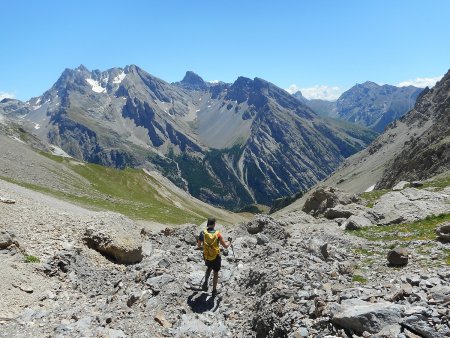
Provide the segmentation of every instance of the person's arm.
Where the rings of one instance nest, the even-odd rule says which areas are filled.
[[[231,245],[230,244],[229,242],[225,242],[222,235],[219,236],[219,241],[221,245],[225,248],[227,248]]]

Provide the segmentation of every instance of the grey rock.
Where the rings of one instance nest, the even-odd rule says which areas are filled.
[[[318,216],[324,213],[327,209],[332,208],[340,204],[346,205],[351,203],[358,202],[359,198],[357,196],[348,194],[336,188],[332,187],[320,187],[316,189],[306,201],[302,209],[305,212],[313,215],[314,216]]]
[[[397,338],[398,336],[401,332],[401,326],[398,324],[393,324],[385,327],[379,332],[376,334],[369,337],[376,338]]]
[[[377,303],[371,303],[359,300],[342,300],[340,312],[333,313],[332,322],[337,325],[343,328],[352,330],[361,335],[365,331],[372,333],[379,333],[386,325],[397,324],[401,319],[402,307],[396,304],[387,302]]]
[[[415,333],[419,334],[423,337],[428,338],[442,338],[442,335],[436,331],[433,327],[428,324],[425,317],[420,315],[415,315],[404,318],[400,324]]]
[[[130,307],[137,301],[140,299],[141,295],[141,293],[136,291],[130,294],[127,301],[127,306]]]
[[[170,261],[169,261],[165,258],[164,258],[158,262],[158,266],[163,268],[167,268],[171,265]]]
[[[413,286],[419,286],[421,279],[422,278],[418,275],[411,275],[406,277],[406,281]]]
[[[277,221],[271,217],[266,215],[256,215],[252,220],[243,225],[249,234],[253,234],[255,235],[261,233],[265,235],[270,239],[280,240],[284,240],[289,237],[289,233],[286,231],[285,226],[282,222]]]
[[[173,281],[174,281],[174,277],[171,275],[167,274],[163,274],[163,275],[158,276],[147,279],[146,284],[153,289],[160,289],[164,287],[169,283]]]
[[[371,211],[373,216],[378,217],[377,224],[384,225],[394,224],[404,222],[412,222],[426,218],[428,216],[441,214],[450,212],[450,196],[442,192],[435,192],[411,188],[407,188],[401,191],[393,191],[381,196],[379,200],[374,206]]]
[[[292,297],[296,294],[295,290],[289,289],[284,289],[280,290],[276,290],[273,292],[272,293],[272,297],[274,301],[276,301],[281,298],[283,298],[287,299]]]
[[[450,302],[450,286],[448,285],[442,286],[440,285],[432,287],[429,291],[429,297],[433,300],[438,303],[446,303]]]
[[[259,245],[265,245],[270,242],[269,238],[263,234],[259,233],[256,236],[258,246]]]
[[[84,234],[83,239],[87,246],[97,251],[116,262],[120,264],[133,264],[141,261],[143,257],[142,250],[142,242],[139,229],[137,227],[132,221],[122,215],[118,216],[121,224],[118,224],[117,221],[107,224],[107,220],[103,222],[100,222],[87,228]]]
[[[402,181],[398,183],[391,189],[394,191],[399,191],[404,189],[410,185],[410,182],[404,181]]]
[[[346,230],[356,230],[360,229],[364,227],[372,226],[372,222],[367,218],[363,216],[352,215],[344,224]]]
[[[450,222],[445,222],[437,227],[435,231],[438,239],[445,242],[450,242]]]
[[[401,248],[396,248],[388,252],[387,257],[388,263],[393,266],[403,266],[408,264],[408,257],[409,253],[407,249],[403,248],[399,247]]]
[[[411,182],[410,186],[416,188],[421,187],[425,184],[421,181],[414,181],[412,182]]]
[[[309,337],[309,333],[307,328],[305,327],[300,327],[294,334],[294,338],[296,338]]]
[[[189,245],[194,246],[198,245],[197,244],[198,234],[199,236],[198,226],[193,224],[187,224],[175,230],[175,234],[178,238],[179,240],[183,241]]]
[[[4,249],[8,247],[13,244],[17,243],[17,241],[14,234],[6,230],[2,230],[4,229],[0,230],[0,249]]]
[[[10,204],[15,204],[16,202],[15,200],[7,198],[1,197],[0,196],[0,201],[1,203]]]

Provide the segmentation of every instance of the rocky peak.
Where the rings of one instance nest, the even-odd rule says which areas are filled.
[[[74,70],[76,71],[85,72],[89,72],[89,71],[83,64],[79,64],[81,65],[79,66]]]
[[[401,117],[413,107],[417,97],[422,89],[411,86],[409,87],[399,87],[388,85],[381,86],[371,81],[367,81],[362,84],[357,84],[342,94],[336,102],[335,114],[340,118],[353,123],[357,123],[368,127],[378,132],[382,132],[389,123]]]
[[[305,104],[309,101],[302,95],[302,94],[300,90],[296,92],[291,95],[301,102]]]
[[[237,101],[238,104],[247,101],[253,89],[253,82],[254,81],[249,78],[244,77],[240,76],[230,87],[227,94],[225,98],[232,101]]]
[[[196,90],[206,90],[208,87],[204,80],[197,74],[191,71],[187,71],[184,77],[180,83],[179,84],[183,87],[187,89]]]

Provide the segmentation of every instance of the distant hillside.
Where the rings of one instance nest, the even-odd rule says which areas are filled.
[[[10,182],[97,210],[109,210],[119,212],[134,219],[150,221],[166,224],[202,223],[207,217],[214,216],[223,224],[228,224],[243,221],[244,217],[211,206],[194,198],[165,178],[155,172],[145,172],[141,170],[128,168],[123,170],[77,161],[70,157],[56,156],[45,152],[37,151],[24,143],[29,139],[26,132],[8,136],[0,135],[0,179]],[[63,154],[60,149],[51,148],[53,152]],[[10,127],[9,132],[14,132]]]
[[[373,82],[368,81],[362,84],[357,84],[341,95],[337,101],[315,100],[308,100],[302,96],[301,92],[297,92],[292,95],[298,99],[320,115],[338,118],[367,127],[379,133],[383,132],[386,126],[393,121],[399,118],[412,109],[422,89],[411,86],[405,87],[399,87],[388,85],[381,86]]]

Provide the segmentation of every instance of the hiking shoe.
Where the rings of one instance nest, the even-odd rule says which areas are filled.
[[[202,286],[202,291],[207,291],[208,289],[208,284],[207,283],[203,283]]]
[[[217,295],[221,293],[221,291],[216,289],[212,290],[212,296],[215,297]]]

